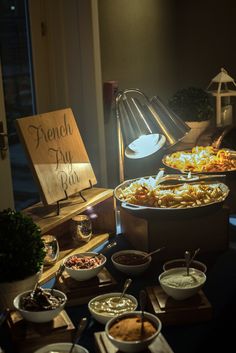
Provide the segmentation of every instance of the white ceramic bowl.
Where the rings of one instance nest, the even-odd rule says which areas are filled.
[[[98,254],[94,252],[83,252],[85,253],[80,253],[66,257],[63,262],[64,266],[65,264],[65,269],[70,276],[74,279],[78,281],[81,281],[88,280],[96,276],[101,271],[104,266],[106,262],[106,257],[102,254],[99,255],[100,258],[102,258],[102,263],[96,267],[95,268],[87,269],[73,269],[67,266],[66,264],[67,260],[73,256],[83,257],[84,256],[93,256]]]
[[[201,271],[194,268],[189,268],[189,276],[187,276],[186,268],[181,267],[177,267],[163,272],[159,276],[159,282],[164,292],[171,297],[176,300],[183,300],[193,296],[202,288],[206,280],[206,276],[204,272]]]
[[[149,266],[152,259],[151,256],[148,257],[146,263],[134,265],[122,264],[116,261],[116,258],[120,255],[126,255],[133,254],[142,255],[144,256],[148,254],[149,253],[137,250],[121,250],[123,251],[119,251],[113,254],[111,258],[113,265],[120,271],[128,275],[135,276],[143,273]]]
[[[43,323],[48,322],[54,319],[64,308],[67,301],[67,296],[62,292],[58,290],[54,289],[53,292],[54,292],[54,296],[64,299],[62,303],[59,307],[56,308],[51,310],[37,311],[33,311],[25,310],[20,307],[20,301],[23,296],[25,296],[31,292],[31,290],[29,291],[23,292],[16,296],[13,302],[13,304],[16,310],[18,310],[23,318],[28,321],[38,323]],[[50,289],[46,289],[44,290],[50,291]]]
[[[129,313],[125,313],[118,316],[109,320],[106,325],[105,327],[105,331],[107,336],[114,346],[118,348],[120,351],[129,353],[138,352],[142,351],[147,349],[150,344],[156,339],[160,332],[162,327],[162,324],[159,318],[147,312],[145,312],[145,316],[156,328],[157,329],[155,333],[151,336],[146,339],[142,340],[132,341],[125,341],[114,338],[109,332],[111,326],[116,322],[124,318],[129,317],[133,317],[138,315],[140,316],[141,315],[141,311],[136,311]]]
[[[118,315],[120,314],[110,313],[101,313],[97,311],[93,308],[91,304],[96,301],[105,299],[111,297],[120,297],[121,293],[122,292],[115,292],[113,293],[108,293],[100,295],[90,300],[88,304],[88,307],[91,314],[97,321],[103,324],[105,324],[112,318]],[[135,297],[131,295],[125,293],[124,298],[125,298],[131,299],[135,306],[133,310],[128,312],[131,312],[135,310],[137,310],[138,304],[138,303]]]
[[[186,267],[186,263],[185,259],[181,258],[177,259],[175,259],[165,262],[163,266],[163,271],[165,271],[173,268],[180,267]],[[207,269],[207,266],[202,262],[195,260],[194,259],[191,263],[191,267],[199,270],[205,273],[206,273]]]
[[[35,351],[33,352],[36,353],[47,353],[51,351],[55,351],[64,352],[62,351],[69,352],[71,347],[72,343],[54,343],[42,347]],[[89,351],[85,348],[77,344],[74,346],[73,353],[89,353]]]

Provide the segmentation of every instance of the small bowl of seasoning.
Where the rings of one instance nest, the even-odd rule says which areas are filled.
[[[162,324],[159,318],[148,312],[144,312],[143,328],[142,329],[141,311],[135,311],[131,313],[125,313],[118,316],[108,321],[105,327],[105,331],[108,338],[112,343],[116,347],[123,352],[137,352],[146,351],[148,347],[157,337],[161,331]]]
[[[111,258],[113,265],[120,271],[126,274],[131,276],[135,276],[143,273],[149,266],[152,258],[151,256],[145,257],[149,253],[137,250],[124,250],[114,253]]]
[[[104,266],[106,262],[106,257],[102,254],[98,254],[94,252],[86,252],[68,256],[68,257],[64,259],[63,263],[65,267],[66,272],[74,279],[78,281],[81,281],[88,280],[96,276],[101,271]]]
[[[99,323],[105,324],[112,318],[125,312],[131,312],[137,309],[138,305],[136,298],[132,295],[126,294],[120,299],[122,292],[115,292],[113,293],[107,293],[96,297],[90,300],[88,307],[91,314]]]
[[[198,293],[201,288],[202,288],[206,281],[206,277],[205,273],[201,271],[194,268],[189,268],[189,274],[187,274],[186,267],[175,267],[177,268],[170,269],[163,272],[159,275],[159,282],[164,292],[169,296],[176,300],[184,300],[193,296]]]
[[[67,296],[62,292],[58,290],[54,289],[44,289],[38,286],[35,290],[31,290],[23,292],[16,296],[13,302],[15,309],[18,310],[23,318],[28,321],[38,323],[43,323],[48,322],[54,319],[64,308],[67,301]]]

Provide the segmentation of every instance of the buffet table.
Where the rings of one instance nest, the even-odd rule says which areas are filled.
[[[236,288],[236,238],[232,242],[230,248],[214,259],[207,260],[199,255],[199,259],[204,261],[208,265],[207,277],[207,281],[203,289],[213,308],[213,315],[211,320],[192,324],[178,325],[163,325],[162,333],[172,349],[176,353],[191,353],[218,352],[226,352],[228,347],[234,340],[235,331],[236,325],[235,320],[236,306],[235,302]],[[150,266],[147,272],[141,277],[134,278],[128,292],[137,297],[140,290],[148,286],[157,284],[158,273],[162,272],[161,263],[155,265],[155,267]],[[107,268],[118,282],[117,289],[121,290],[123,284],[126,276],[113,267],[110,260],[110,256],[116,251],[130,247],[126,237],[120,235],[116,237],[118,243],[117,247],[112,249],[106,255],[108,259]],[[94,332],[104,331],[104,326],[91,319],[84,335],[80,340],[80,344],[86,347],[90,353],[97,352],[95,345],[94,336]],[[78,307],[69,307],[67,311],[75,325],[82,316],[91,317],[86,304]],[[232,237],[236,237],[236,230],[232,225]]]
[[[231,224],[231,239],[232,241],[228,250],[221,253],[217,258],[213,259],[202,258],[200,253],[198,259],[204,261],[207,265],[208,269],[207,274],[207,281],[203,289],[205,294],[212,306],[213,311],[212,315],[212,319],[187,324],[163,325],[162,334],[172,349],[176,353],[183,353],[226,352],[229,345],[234,340],[235,318],[236,307],[235,303],[236,285],[236,240],[235,242],[236,232],[235,225]],[[66,307],[66,312],[75,326],[84,315],[89,319],[87,327],[79,343],[88,349],[90,353],[98,352],[95,343],[95,333],[104,331],[104,326],[95,321],[91,316],[86,303],[81,305],[71,306]],[[140,290],[156,284],[158,275],[162,270],[162,263],[155,262],[155,266],[150,266],[149,270],[144,275],[134,278],[128,292],[137,297]],[[117,246],[109,250],[106,254],[108,260],[106,267],[115,279],[117,283],[116,290],[120,291],[127,276],[114,268],[110,259],[112,253],[122,249],[132,248],[124,235],[117,235],[115,238],[117,242]],[[9,341],[5,353],[14,353],[13,347],[9,348]],[[53,283],[53,279],[43,285],[49,288]],[[102,250],[102,246],[95,250]]]

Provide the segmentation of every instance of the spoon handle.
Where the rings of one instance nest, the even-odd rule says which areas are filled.
[[[142,258],[144,259],[154,254],[159,252],[165,248],[166,247],[163,247],[159,248],[149,253]]]
[[[77,327],[73,341],[73,343],[69,351],[69,353],[72,353],[76,343],[80,337],[87,324],[87,318],[85,317],[81,319]]]
[[[130,285],[132,281],[132,280],[133,279],[130,278],[126,279],[123,289],[123,291],[119,299],[120,301],[122,299],[126,291]]]
[[[53,292],[55,287],[56,286],[60,276],[61,276],[65,268],[65,267],[62,263],[56,273],[54,282],[52,287],[51,288],[51,293],[53,296]]]
[[[146,294],[145,290],[141,290],[139,293],[139,301],[141,312],[141,337],[143,336],[144,326],[144,313],[146,305]]]
[[[185,257],[187,272],[187,277],[189,274],[189,268],[191,255],[189,251],[185,251]]]
[[[189,262],[189,268],[190,266],[190,265],[200,250],[200,248],[199,248],[197,249],[196,249],[194,253]]]
[[[115,241],[110,242],[107,246],[105,246],[102,250],[102,252],[100,252],[91,256],[92,258],[97,257],[102,254],[106,253],[108,250],[117,245],[117,242]]]

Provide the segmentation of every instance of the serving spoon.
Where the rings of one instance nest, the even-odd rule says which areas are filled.
[[[186,266],[187,272],[187,276],[189,276],[189,267],[190,263],[191,255],[189,251],[185,251],[185,256]]]
[[[144,331],[144,321],[145,317],[144,313],[146,305],[146,292],[143,290],[142,289],[139,293],[139,301],[141,312],[141,338],[142,338]]]
[[[132,281],[132,280],[133,279],[130,278],[126,279],[126,280],[124,284],[123,289],[123,290],[119,298],[118,297],[118,302],[122,299],[125,293],[130,285]]]
[[[185,258],[187,271],[187,275],[189,275],[189,269],[192,262],[200,250],[200,248],[199,248],[195,250],[193,255],[191,258],[191,255],[189,251],[185,251]]]
[[[163,247],[159,248],[147,254],[143,257],[142,256],[142,260],[143,260],[149,257],[154,254],[159,252],[165,248],[166,247]]]
[[[117,245],[117,242],[115,241],[113,241],[111,242],[102,249],[102,251],[91,256],[91,258],[98,257],[101,255],[102,255],[106,252],[113,247]]]
[[[195,250],[193,256],[190,258],[189,263],[189,268],[191,264],[194,259],[200,250],[200,248],[199,248]]]
[[[56,273],[54,282],[51,288],[51,294],[53,295],[55,287],[57,284],[60,277],[65,269],[65,265],[63,264],[62,263]]]
[[[87,324],[87,318],[85,317],[80,320],[76,330],[74,338],[71,346],[69,352],[64,350],[56,351],[49,351],[49,353],[73,353],[73,352],[75,345],[78,341]]]

